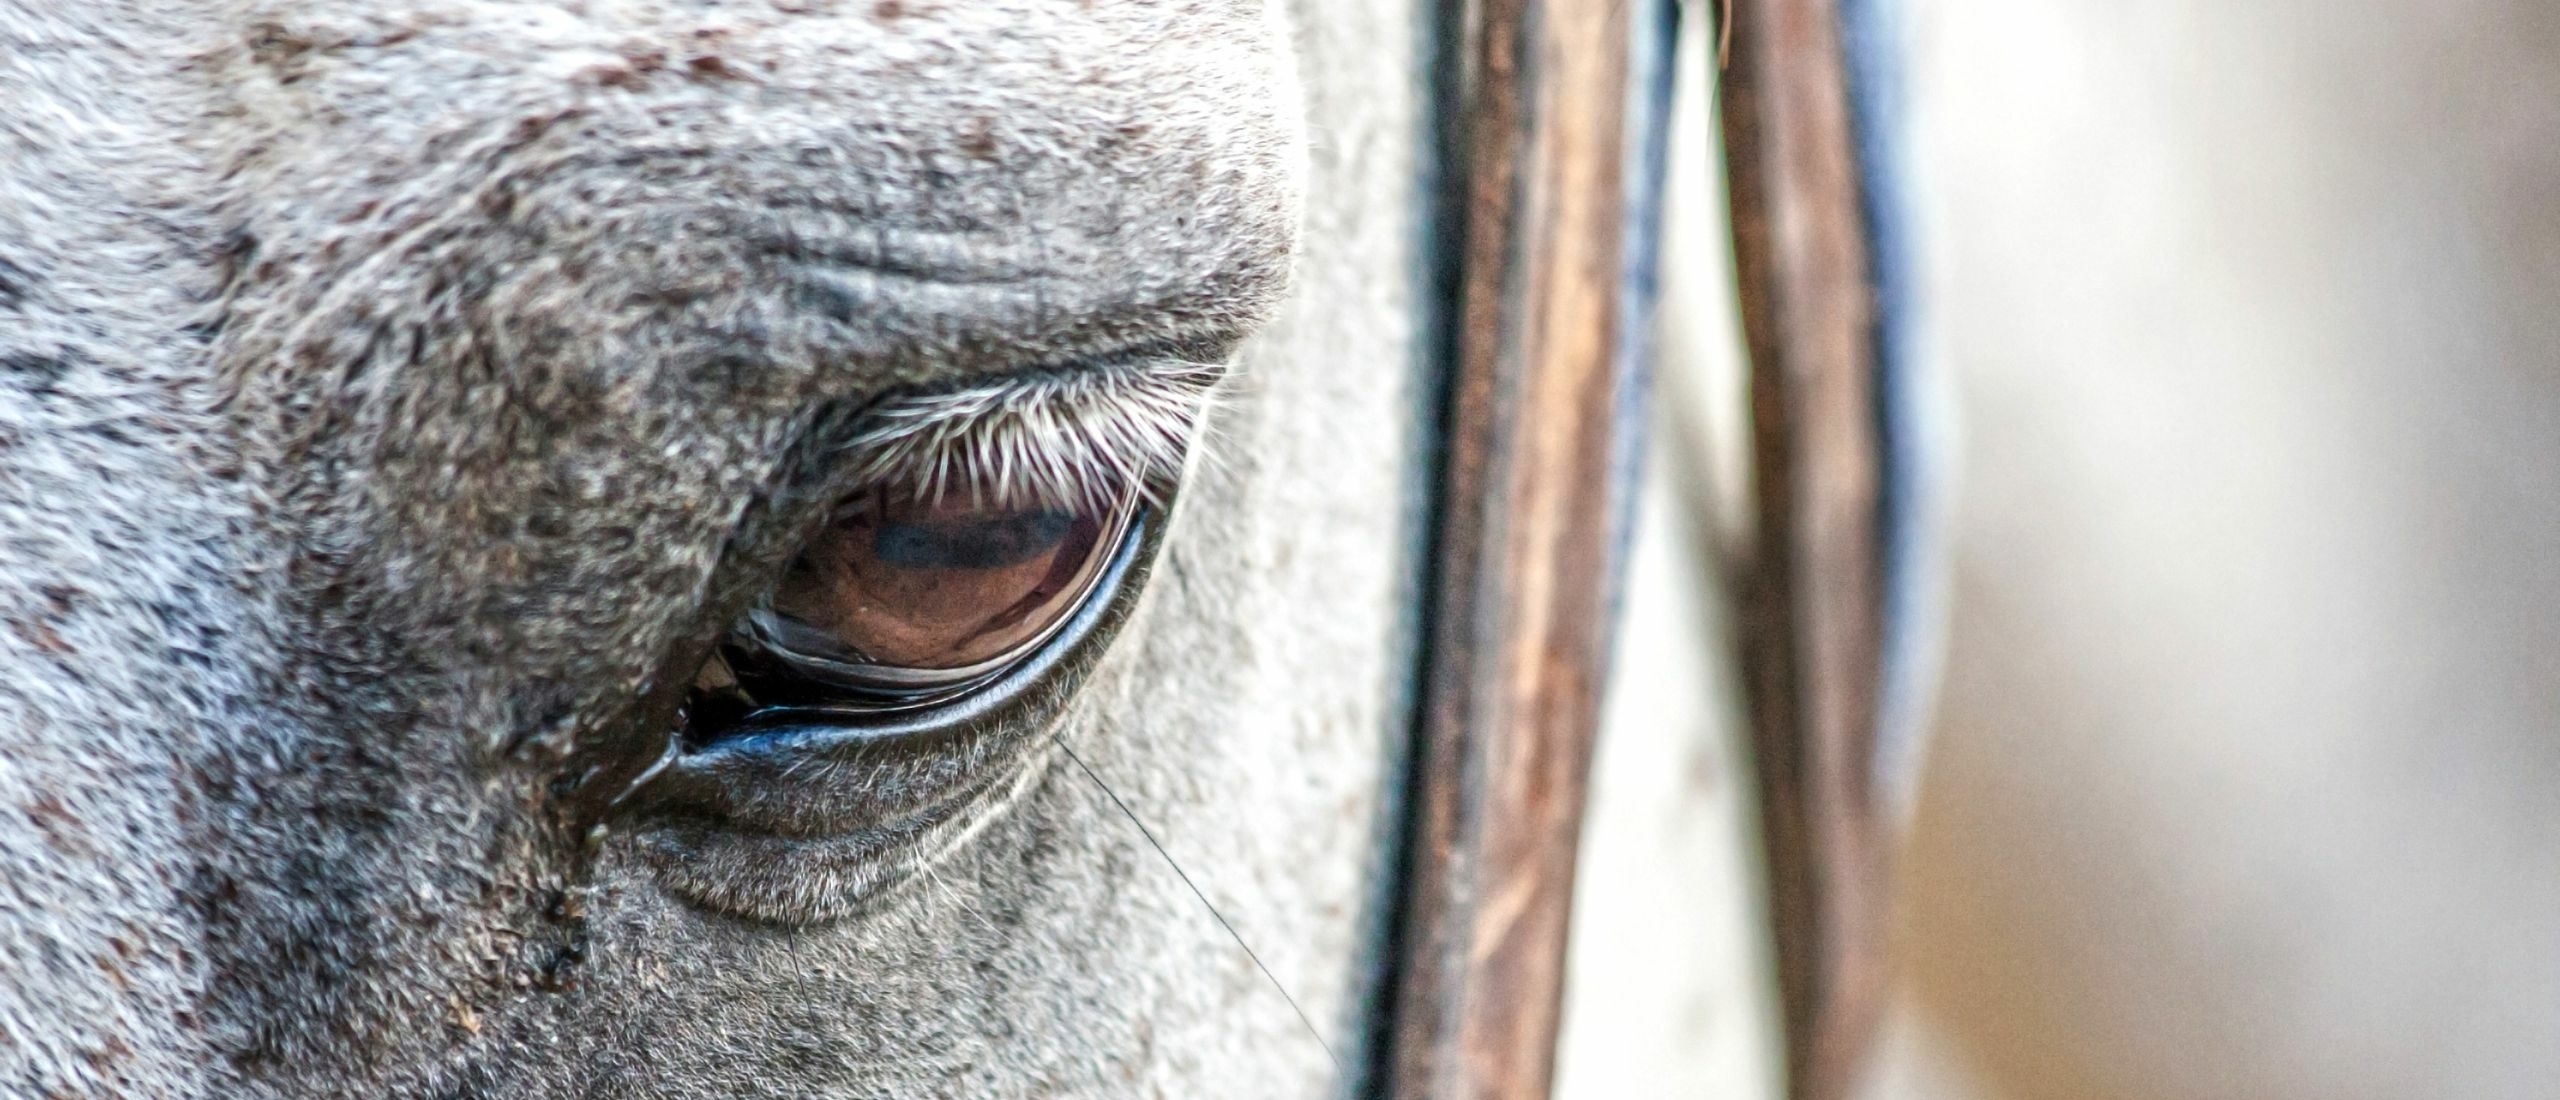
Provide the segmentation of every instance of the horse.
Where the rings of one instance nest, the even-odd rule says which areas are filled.
[[[1360,1088],[1381,1000],[1427,523],[1430,21],[1423,5],[1237,0],[658,0],[6,1],[0,16],[0,718],[0,1094],[31,1097],[1307,1096]]]

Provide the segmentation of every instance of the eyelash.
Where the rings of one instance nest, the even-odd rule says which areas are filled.
[[[893,396],[872,407],[845,449],[856,456],[854,480],[863,485],[900,487],[932,500],[966,491],[974,504],[1100,508],[1131,489],[1160,506],[1163,492],[1177,481],[1222,370],[1217,365],[1161,359],[1021,375],[961,391]]]

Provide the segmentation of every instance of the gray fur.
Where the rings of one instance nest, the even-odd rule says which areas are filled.
[[[640,832],[587,830],[559,793],[610,747],[653,735],[642,700],[676,650],[771,573],[840,478],[822,446],[843,414],[892,387],[967,384],[1124,353],[1223,358],[1281,307],[1300,219],[1302,156],[1290,52],[1252,0],[768,0],[764,2],[0,0],[0,961],[0,1094],[13,1097],[938,1096],[1308,1095],[1333,1071],[1247,964],[1079,774],[1029,759],[1017,802],[913,881],[833,920],[710,913],[661,886]],[[1190,487],[1156,587],[1059,728],[1152,822],[1355,1058],[1394,725],[1402,717],[1410,536],[1414,89],[1411,15],[1343,8],[1301,44],[1343,76],[1317,91],[1316,169],[1340,194],[1309,216],[1303,310],[1252,353],[1218,430],[1230,453]]]

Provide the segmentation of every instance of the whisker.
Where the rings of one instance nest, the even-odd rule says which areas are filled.
[[[1218,908],[1195,883],[1141,819],[1130,808],[1072,748],[1061,734],[1053,733],[1052,739],[1074,764],[1108,799],[1173,870],[1181,881],[1289,1005],[1309,1035],[1324,1052],[1339,1074],[1346,1071],[1342,1061],[1300,1004]]]

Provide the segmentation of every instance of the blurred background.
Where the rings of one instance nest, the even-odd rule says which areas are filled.
[[[1870,1100],[2549,1100],[2560,1095],[2560,3],[2544,0],[1909,0],[1912,166],[1954,439],[1953,569],[1943,690],[1902,865],[1898,928],[1903,990],[1884,1039]],[[1559,1097],[1774,1096],[1776,1055],[1752,883],[1749,786],[1732,683],[1692,655],[1729,645],[1716,549],[1731,537],[1740,379],[1703,95],[1689,96],[1673,185],[1675,250],[1666,279],[1662,414],[1584,851]]]

